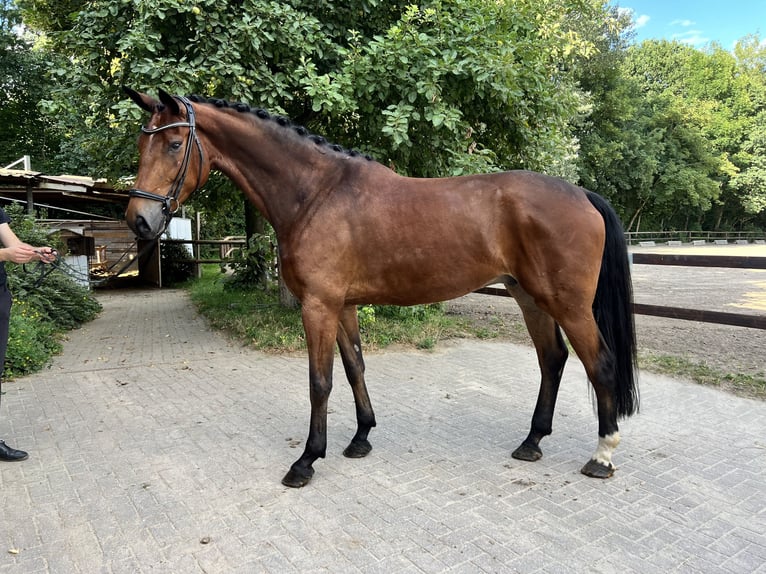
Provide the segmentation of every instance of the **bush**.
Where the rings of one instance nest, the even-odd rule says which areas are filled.
[[[5,378],[21,376],[41,369],[53,355],[61,350],[59,338],[64,331],[73,329],[94,318],[101,309],[101,305],[87,289],[76,283],[61,270],[46,266],[39,271],[50,271],[41,282],[41,274],[36,272],[38,264],[20,265],[6,262],[9,289],[13,295],[14,301],[11,314],[9,340],[5,365]],[[60,248],[55,239],[48,236],[45,230],[35,225],[33,219],[23,214],[21,207],[12,205],[4,208],[12,220],[12,228],[20,240],[36,246],[49,245],[56,249]]]
[[[236,251],[228,265],[233,270],[233,275],[225,285],[226,289],[231,290],[254,289],[266,289],[269,285],[270,280],[276,280],[276,272],[272,263],[275,257],[273,244],[269,234],[255,234],[249,238],[246,248]]]
[[[161,247],[161,267],[162,281],[163,285],[173,285],[185,282],[193,278],[195,274],[195,268],[193,259],[190,255],[185,245],[177,243],[163,243]]]
[[[10,379],[40,370],[47,364],[51,356],[61,351],[61,345],[53,324],[45,319],[38,310],[24,301],[14,301],[11,314],[10,329],[5,365],[4,378]]]
[[[22,302],[30,306],[38,312],[40,320],[50,323],[56,331],[63,331],[77,328],[84,323],[93,319],[101,309],[101,305],[86,288],[76,283],[61,270],[51,270],[46,267],[44,271],[50,271],[38,286],[40,274],[31,272],[22,266],[6,263],[9,277],[9,289],[13,295],[15,303]]]

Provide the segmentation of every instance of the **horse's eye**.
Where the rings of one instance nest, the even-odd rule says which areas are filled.
[[[175,152],[179,151],[182,145],[182,141],[172,141],[169,145],[169,151],[174,152]]]

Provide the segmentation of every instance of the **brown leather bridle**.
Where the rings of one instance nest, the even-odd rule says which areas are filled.
[[[166,226],[180,207],[179,197],[184,185],[189,167],[192,150],[192,141],[196,146],[199,154],[198,173],[195,191],[197,190],[202,179],[202,165],[204,156],[202,147],[196,133],[195,113],[190,101],[185,97],[176,97],[185,106],[187,114],[187,121],[170,123],[156,128],[149,128],[142,126],[141,131],[146,134],[153,134],[168,129],[182,127],[189,127],[189,135],[186,142],[186,147],[182,163],[169,191],[165,196],[134,188],[129,191],[129,196],[161,202]]]

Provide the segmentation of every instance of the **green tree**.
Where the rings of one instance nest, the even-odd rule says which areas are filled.
[[[161,0],[137,4],[133,0],[69,2],[64,9],[45,0],[22,0],[25,16],[50,38],[52,49],[67,60],[51,72],[61,86],[49,101],[48,111],[55,113],[72,137],[65,153],[88,165],[88,172],[118,176],[133,172],[135,127],[140,120],[140,111],[125,101],[118,87],[124,83],[143,90],[162,87],[177,93],[198,93],[261,105],[307,125],[312,130],[368,152],[404,172],[419,175],[437,175],[522,166],[557,173],[572,173],[574,143],[569,125],[580,101],[571,69],[576,59],[591,52],[591,45],[578,31],[584,21],[605,18],[603,0],[560,0],[501,2],[478,0],[431,0],[418,6],[375,0],[350,5],[329,0],[296,0],[288,4],[261,0],[237,2]]]
[[[405,174],[433,176],[523,167],[574,177],[575,146],[570,122],[576,113],[580,95],[571,70],[577,60],[590,54],[591,44],[579,31],[585,22],[604,18],[604,0],[519,0],[515,2],[489,2],[485,0],[429,0],[418,6],[383,0],[366,0],[351,4],[334,0],[294,0],[286,4],[273,1],[163,0],[137,3],[132,0],[94,0],[56,4],[48,0],[19,0],[27,21],[48,38],[52,51],[63,59],[49,71],[58,86],[46,106],[68,136],[62,152],[74,170],[115,179],[135,173],[135,134],[143,113],[120,92],[120,84],[153,92],[159,87],[178,94],[196,93],[259,105],[282,114],[339,143],[367,152]],[[215,210],[206,202],[218,192],[202,195],[193,203],[211,218]]]
[[[54,159],[58,144],[52,119],[41,114],[37,104],[49,96],[50,88],[46,80],[46,61],[42,52],[33,48],[32,38],[21,27],[21,14],[11,0],[0,0],[0,100],[2,104],[0,108],[0,167],[14,162],[27,154],[33,159],[33,168],[39,171],[56,169]]]
[[[756,158],[744,148],[758,146],[752,139],[759,111],[764,109],[762,96],[765,68],[751,68],[749,75],[735,55],[714,44],[703,50],[673,42],[649,41],[629,50],[624,69],[627,76],[637,84],[645,101],[662,101],[673,113],[663,115],[669,120],[664,134],[681,136],[676,145],[666,149],[665,160],[675,159],[675,167],[669,165],[659,182],[673,182],[686,187],[677,190],[676,213],[672,219],[677,224],[683,220],[696,219],[701,226],[710,229],[742,227],[753,215],[753,211],[759,204],[757,196],[753,202],[751,196],[758,193],[749,182],[758,181],[737,176],[750,168]],[[758,62],[757,53],[751,50],[749,63]]]
[[[611,201],[625,223],[630,225],[637,220],[645,205],[657,171],[660,138],[650,125],[653,112],[642,95],[638,86],[622,70],[632,35],[632,24],[629,14],[613,8],[613,26],[604,25],[591,36],[596,38],[597,55],[581,64],[579,71],[579,83],[588,97],[588,108],[578,124],[576,132],[580,146],[578,157],[579,181],[581,185],[606,197]]]
[[[592,54],[592,45],[577,29],[582,20],[602,21],[607,15],[601,2],[536,1],[494,2],[457,0],[406,6],[395,24],[369,38],[350,30],[351,46],[339,48],[344,65],[324,74],[313,60],[305,59],[301,74],[314,111],[320,113],[327,132],[337,133],[337,138],[357,138],[363,146],[400,171],[419,176],[434,176],[523,167],[572,177],[575,147],[570,125],[578,110],[579,94],[571,69],[578,58]]]
[[[580,174],[583,185],[608,197],[615,205],[629,230],[638,230],[641,226],[656,229],[697,227],[720,194],[721,157],[716,153],[709,140],[708,126],[710,118],[696,102],[688,98],[684,87],[688,79],[689,61],[698,53],[692,48],[675,43],[651,41],[632,46],[627,45],[628,36],[620,32],[615,35],[605,35],[600,54],[583,77],[583,85],[593,96],[593,110],[580,129]]]
[[[761,110],[752,123],[740,151],[736,155],[734,159],[735,163],[743,167],[734,177],[732,184],[738,195],[746,213],[753,216],[766,215],[766,110]],[[766,218],[761,217],[762,227],[766,222]]]
[[[623,25],[604,29],[602,35],[595,35],[598,54],[581,66],[580,83],[590,96],[591,112],[578,127],[580,180],[583,185],[610,198],[630,229],[645,228],[737,228],[756,223],[763,204],[759,160],[759,113],[764,110],[765,50],[756,35],[742,39],[731,53],[714,44],[700,50],[677,42],[649,41],[630,46],[632,31],[618,15],[614,18]]]
[[[748,225],[766,228],[766,46],[757,35],[751,35],[740,40],[735,46],[734,53],[737,63],[737,78],[748,98],[741,100],[744,114],[749,120],[743,128],[741,147],[731,157],[738,170],[731,183],[736,202],[744,207],[744,211],[741,215]]]

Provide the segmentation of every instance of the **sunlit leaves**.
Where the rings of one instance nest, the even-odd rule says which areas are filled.
[[[230,3],[213,0],[97,0],[79,3],[68,19],[45,0],[24,0],[30,19],[51,35],[56,51],[66,55],[65,64],[51,71],[63,81],[48,109],[72,127],[73,137],[93,159],[87,171],[119,174],[130,168],[129,144],[136,113],[121,101],[120,84],[151,91],[160,88],[176,93],[197,93],[247,102],[287,114],[329,138],[370,153],[403,172],[418,175],[448,175],[467,171],[524,167],[552,172],[571,173],[573,145],[570,122],[577,112],[577,86],[572,74],[576,59],[588,57],[594,49],[583,24],[605,17],[601,0],[519,0],[515,2],[488,2],[484,0],[436,0],[410,5],[380,0],[348,4],[332,0],[283,2],[255,0]],[[78,134],[75,125],[88,129]]]
[[[604,52],[602,67],[594,67],[585,82],[594,95],[594,111],[581,128],[581,177],[584,184],[610,198],[631,230],[642,229],[739,227],[750,224],[762,207],[757,155],[748,151],[757,141],[755,119],[766,103],[763,97],[766,66],[759,66],[758,42],[750,40],[732,53],[715,44],[702,51],[683,44],[661,41],[647,41],[624,50]]]

